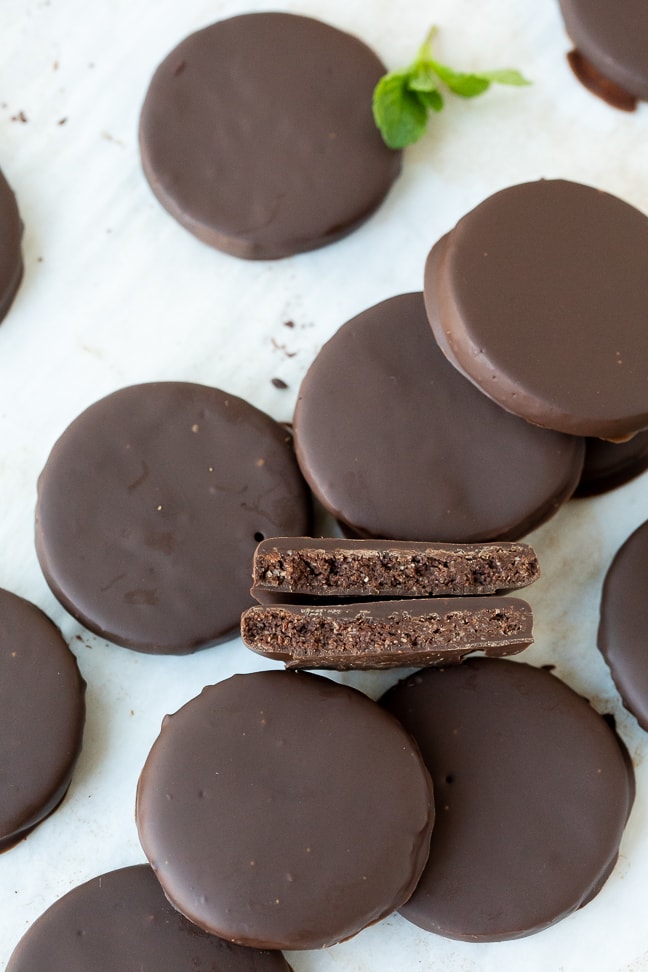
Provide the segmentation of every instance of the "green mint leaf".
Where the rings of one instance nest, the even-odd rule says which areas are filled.
[[[466,73],[457,71],[432,59],[432,40],[438,28],[432,27],[418,51],[416,58],[408,68],[388,73],[381,78],[374,91],[372,108],[375,122],[389,148],[400,149],[418,140],[423,134],[427,126],[428,110],[439,112],[444,106],[443,96],[438,86],[439,81],[455,94],[465,98],[475,97],[485,92],[494,83],[518,86],[524,86],[531,83],[516,69],[504,69]]]
[[[420,99],[416,91],[411,91],[408,86],[409,71],[399,71],[382,76],[374,91],[372,108],[375,122],[380,130],[384,141],[390,148],[400,149],[418,140],[424,132],[427,124],[427,107]]]

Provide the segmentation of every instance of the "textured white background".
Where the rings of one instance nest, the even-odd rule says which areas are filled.
[[[3,0],[0,10],[0,165],[17,194],[25,226],[26,279],[0,333],[0,585],[35,601],[62,627],[88,682],[88,718],[84,750],[68,796],[58,812],[0,860],[0,968],[29,924],[62,893],[99,872],[143,860],[133,820],[135,783],[164,713],[174,711],[209,682],[265,665],[237,641],[182,659],[142,656],[99,641],[71,620],[47,591],[32,546],[36,478],[54,441],[80,410],[121,385],[158,378],[209,382],[248,399],[280,420],[290,420],[300,379],[321,345],[343,321],[383,298],[421,288],[424,259],[431,245],[470,208],[499,187],[541,177],[566,177],[606,189],[648,212],[648,105],[631,116],[612,110],[580,88],[566,66],[567,41],[555,2],[452,0],[398,4],[388,0],[286,0],[281,9],[318,16],[365,39],[391,68],[408,62],[433,21],[441,26],[437,54],[459,69],[518,66],[535,82],[530,89],[496,89],[475,102],[452,101],[421,142],[405,153],[403,174],[379,212],[354,235],[326,249],[274,263],[241,262],[206,248],[173,222],[154,200],[140,172],[137,145],[137,118],[149,78],[160,59],[189,32],[230,14],[278,7],[272,3],[235,0]],[[536,664],[554,663],[560,675],[602,711],[613,711],[636,765],[638,792],[616,871],[598,897],[586,908],[545,932],[518,942],[475,946],[431,937],[395,915],[339,947],[289,956],[297,972],[438,972],[637,972],[648,967],[648,926],[644,905],[648,868],[648,808],[647,737],[622,707],[595,645],[599,592],[604,573],[619,544],[648,516],[647,475],[609,496],[571,503],[531,538],[540,555],[544,577],[528,594],[536,615],[536,644],[525,656]],[[344,678],[375,696],[398,676],[359,674]],[[284,379],[287,390],[274,388],[272,377]]]

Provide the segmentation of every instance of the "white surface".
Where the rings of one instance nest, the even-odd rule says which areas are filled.
[[[433,20],[441,26],[437,54],[459,69],[518,66],[535,82],[528,90],[496,88],[475,102],[452,101],[421,143],[406,152],[402,177],[379,212],[354,235],[323,250],[274,263],[247,263],[210,250],[173,222],[155,201],[140,171],[136,134],[139,109],[151,74],[162,57],[190,31],[228,15],[279,5],[237,0],[3,0],[0,36],[0,165],[17,193],[25,226],[26,275],[17,300],[0,330],[0,585],[35,601],[63,628],[88,682],[88,718],[84,750],[68,796],[56,814],[0,859],[0,969],[31,922],[60,895],[99,872],[143,860],[133,820],[135,781],[164,714],[176,709],[209,682],[265,665],[237,641],[185,658],[156,658],[132,653],[92,638],[63,612],[44,584],[32,545],[36,478],[55,439],[82,408],[119,386],[151,379],[183,379],[214,384],[248,399],[280,420],[290,420],[300,378],[325,339],[348,318],[383,298],[422,287],[423,264],[430,245],[475,203],[500,187],[540,177],[566,177],[609,190],[648,213],[648,105],[631,116],[614,111],[580,88],[566,65],[567,42],[555,2],[448,0],[400,4],[385,0],[285,0],[281,9],[315,15],[364,38],[392,68],[409,62]],[[586,908],[545,932],[518,942],[477,946],[438,939],[394,916],[344,944],[321,952],[290,955],[296,972],[391,972],[403,970],[458,972],[638,972],[648,967],[645,889],[648,878],[648,737],[624,711],[595,645],[599,591],[604,573],[619,544],[648,516],[648,476],[600,499],[572,502],[531,538],[540,556],[544,577],[528,594],[536,613],[536,643],[526,656],[536,664],[553,663],[562,677],[601,710],[614,712],[636,765],[638,790],[617,869],[599,896]],[[398,676],[358,674],[345,678],[375,696]],[[280,376],[290,388],[278,391],[270,381]]]

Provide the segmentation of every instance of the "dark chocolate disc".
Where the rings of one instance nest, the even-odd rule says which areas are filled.
[[[280,952],[246,949],[202,932],[176,911],[166,899],[149,865],[135,865],[103,874],[77,887],[53,904],[27,931],[12,954],[6,972],[140,972],[210,972],[290,972],[290,967]]]
[[[417,740],[435,785],[437,816],[428,862],[418,887],[400,914],[423,928],[450,938],[482,942],[514,939],[543,929],[586,903],[597,893],[612,869],[634,794],[634,779],[627,752],[610,726],[586,701],[549,672],[520,663],[496,659],[478,659],[447,669],[426,669],[396,685],[381,701]]]
[[[581,472],[584,447],[581,440],[535,427],[501,409],[466,381],[446,360],[431,336],[420,292],[393,298],[369,309],[344,325],[320,351],[301,385],[294,422],[296,452],[302,471],[321,503],[357,536],[422,541],[472,542],[486,540],[515,540],[551,516],[572,493]]]
[[[58,629],[35,605],[5,590],[0,590],[0,851],[7,850],[50,814],[59,804],[67,791],[81,746],[85,719],[85,684],[79,672],[76,660]]]
[[[648,426],[648,342],[645,335],[648,310],[648,217],[622,200],[599,190],[564,180],[542,180],[503,189],[472,210],[432,250],[425,269],[425,299],[432,329],[447,358],[486,394],[506,409],[538,425],[573,434],[621,441]]]
[[[143,769],[138,786],[136,815],[140,841],[171,903],[201,928],[241,944],[269,948],[314,949],[343,940],[398,908],[412,893],[425,863],[434,815],[431,785],[416,746],[396,720],[360,692],[320,676],[284,671],[268,671],[236,676],[208,688],[165,721]]]
[[[598,645],[610,668],[612,676],[625,705],[635,716],[642,727],[648,730],[648,602],[646,580],[648,565],[648,520],[630,535],[618,551],[607,572],[602,591],[598,637]]]
[[[266,536],[303,533],[309,522],[309,497],[293,455],[289,432],[265,414],[241,399],[214,388],[183,382],[161,382],[126,387],[93,404],[68,427],[52,450],[39,480],[36,525],[37,553],[48,584],[65,607],[89,629],[114,642],[143,652],[189,653],[235,633],[242,610],[252,602],[249,593],[252,556],[257,543]]]
[[[268,12],[231,17],[190,35],[167,56],[154,75],[143,106],[140,125],[140,146],[145,175],[160,203],[184,226],[207,244],[244,258],[279,258],[325,245],[351,232],[375,211],[401,170],[400,154],[386,147],[372,119],[372,89],[386,70],[376,55],[357,38],[311,18],[284,13]]]
[[[1,171],[0,173],[0,322],[5,317],[12,303],[21,281],[23,274],[23,265],[21,247],[22,233],[23,229],[15,196]]]
[[[644,430],[625,442],[616,443],[590,437],[586,441],[585,460],[579,484],[573,497],[582,497],[598,495],[616,488],[635,478],[648,468],[648,430]]]
[[[637,99],[648,100],[648,6],[644,0],[559,0],[566,29],[580,56],[606,79]]]

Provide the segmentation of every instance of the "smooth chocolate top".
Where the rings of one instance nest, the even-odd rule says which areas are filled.
[[[149,865],[135,865],[103,874],[77,887],[53,904],[29,929],[16,947],[5,972],[152,972],[213,972],[220,969],[229,972],[290,972],[290,967],[280,952],[245,949],[203,932],[176,911],[167,901]]]
[[[431,336],[421,293],[409,293],[381,302],[344,325],[323,347],[302,382],[294,418],[295,449],[303,473],[323,506],[360,536],[422,541],[470,542],[517,539],[553,515],[577,486],[585,449],[581,440],[531,426],[491,402],[449,364]]]
[[[424,670],[398,684],[384,695],[381,703],[398,718],[418,742],[434,782],[438,811],[428,863],[416,892],[400,911],[408,920],[440,935],[470,941],[497,941],[520,937],[545,928],[587,902],[599,889],[611,871],[634,795],[634,778],[626,751],[608,724],[588,703],[548,671],[501,659],[473,659],[453,668]]]
[[[385,146],[372,118],[372,92],[386,68],[374,53],[357,38],[311,18],[282,13],[266,12],[231,17],[190,35],[167,56],[154,75],[143,106],[140,125],[140,146],[145,175],[159,201],[183,226],[210,245],[239,257],[269,259],[309,250],[337,240],[361,224],[377,208],[400,172],[401,155]]]
[[[561,9],[567,31],[577,50],[604,76],[635,97],[644,100],[648,100],[648,6],[644,0],[560,0]]]
[[[638,433],[625,442],[616,443],[590,437],[586,441],[585,460],[579,484],[573,497],[582,497],[598,495],[621,486],[639,475],[648,468],[648,429]]]
[[[646,650],[648,631],[648,599],[646,591],[646,579],[648,568],[648,520],[634,531],[619,549],[608,570],[602,590],[598,636],[598,645],[610,668],[613,679],[625,705],[635,716],[642,727],[648,731],[648,656]]]
[[[434,816],[431,785],[416,746],[398,722],[362,693],[319,676],[297,672],[269,671],[234,676],[205,690],[165,721],[142,771],[138,787],[136,816],[141,843],[170,901],[200,927],[238,943],[267,948],[312,949],[342,941],[401,906],[413,891],[425,863]]]
[[[0,322],[5,317],[17,291],[23,275],[23,266],[21,244],[23,228],[15,195],[0,171]]]
[[[81,748],[85,716],[85,684],[79,672],[76,660],[58,629],[35,605],[5,590],[0,590],[0,851],[8,849],[56,808],[66,792]]]
[[[459,544],[388,540],[360,540],[336,538],[286,538],[265,539],[256,548],[253,560],[253,596],[262,603],[272,595],[308,594],[320,597],[349,598],[368,596],[392,597],[487,594],[526,587],[538,578],[540,570],[536,554],[532,547],[524,543]]]
[[[432,329],[442,350],[458,369],[501,406],[535,424],[573,434],[621,440],[648,426],[648,344],[645,327],[648,314],[648,217],[622,200],[599,190],[564,180],[542,180],[506,188],[490,197],[465,216],[431,251],[425,270],[425,301]]]
[[[286,668],[306,668],[348,670],[456,664],[473,652],[483,652],[488,655],[509,655],[518,653],[532,643],[533,616],[530,606],[519,597],[490,597],[414,598],[317,606],[282,604],[264,606],[256,605],[244,612],[241,619],[241,633],[244,644],[262,655],[285,662]]]
[[[245,401],[215,388],[183,382],[161,382],[125,387],[89,407],[68,428],[54,446],[39,480],[36,525],[37,553],[48,584],[65,607],[89,629],[118,644],[146,652],[187,654],[237,632],[241,611],[252,602],[249,595],[250,564],[256,544],[267,535],[293,533],[302,534],[309,524],[310,500],[293,455],[290,436],[282,426]]]

